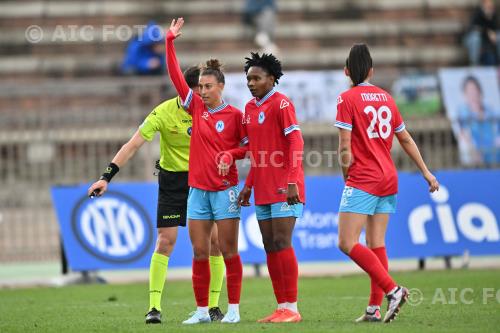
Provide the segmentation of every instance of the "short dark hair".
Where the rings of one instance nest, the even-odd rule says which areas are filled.
[[[373,61],[369,50],[367,45],[363,43],[355,44],[351,47],[348,58],[346,60],[346,67],[349,71],[349,75],[352,81],[354,86],[355,86],[365,81],[368,76],[370,70],[373,66]]]
[[[199,66],[191,66],[184,71],[184,77],[187,84],[190,88],[198,87],[199,83],[200,70]]]
[[[217,80],[217,82],[221,83],[225,83],[225,79],[224,75],[222,71],[222,65],[218,59],[210,59],[204,63],[206,64],[201,66],[201,71],[200,75],[202,76],[207,75],[214,75]]]
[[[283,75],[281,62],[272,54],[263,53],[261,57],[258,52],[251,52],[251,56],[245,58],[246,62],[244,68],[245,73],[248,73],[249,69],[254,66],[260,67],[270,75],[274,76],[275,80],[275,84],[278,84],[278,81]]]
[[[464,78],[462,85],[462,90],[465,90],[466,85],[470,82],[470,83],[474,84],[480,93],[481,95],[482,93],[482,89],[481,85],[479,81],[475,76],[469,75]]]

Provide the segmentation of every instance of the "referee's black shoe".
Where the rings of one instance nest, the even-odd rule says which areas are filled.
[[[209,309],[209,315],[211,319],[212,322],[217,321],[221,321],[224,316],[224,315],[219,307],[213,307]]]
[[[156,309],[157,308],[152,308],[146,315],[145,323],[148,324],[160,324],[161,322],[161,312]]]

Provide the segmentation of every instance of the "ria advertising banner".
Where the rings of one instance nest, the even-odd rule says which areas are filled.
[[[400,173],[397,213],[391,216],[386,239],[389,258],[418,258],[447,255],[460,255],[467,249],[471,255],[500,255],[500,171],[496,170],[472,171],[443,171],[435,173],[441,184],[440,192],[428,194],[426,183],[419,174]],[[154,247],[156,235],[156,211],[157,185],[153,183],[112,183],[104,197],[90,199],[85,195],[88,185],[52,187],[52,195],[63,238],[63,243],[70,267],[75,271],[104,269],[149,268],[150,257]],[[339,176],[306,177],[307,200],[303,217],[297,220],[293,242],[299,261],[336,261],[349,259],[337,249],[338,229],[338,208],[344,183]],[[265,256],[254,208],[243,208],[240,227],[239,242],[240,253],[245,263],[265,263]],[[168,265],[187,267],[191,265],[192,252],[186,228],[180,228],[178,240]],[[362,234],[360,241],[365,241]]]

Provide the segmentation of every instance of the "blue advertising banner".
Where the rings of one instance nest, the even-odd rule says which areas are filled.
[[[500,171],[490,170],[475,171],[443,171],[435,173],[441,184],[440,192],[429,194],[425,180],[418,174],[400,173],[397,214],[391,215],[386,240],[389,258],[415,258],[461,254],[467,249],[471,255],[491,255],[500,254]],[[86,196],[87,184],[74,186],[52,188],[52,195],[63,238],[63,243],[70,267],[75,271],[103,269],[148,268],[156,237],[156,215],[157,183],[112,183],[104,197],[90,199]],[[337,249],[338,227],[338,208],[344,181],[338,176],[306,177],[307,202],[303,217],[297,220],[293,242],[299,261],[336,261],[349,259]],[[245,263],[262,263],[266,261],[254,208],[243,208],[242,213],[239,238],[240,255]],[[186,228],[179,228],[178,240],[170,261],[169,266],[191,266],[192,252]],[[364,234],[359,241],[364,242]]]

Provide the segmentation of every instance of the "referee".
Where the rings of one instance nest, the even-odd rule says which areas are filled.
[[[159,177],[159,187],[157,211],[157,225],[158,235],[155,250],[151,259],[149,279],[149,295],[150,303],[148,312],[145,320],[146,324],[153,323],[161,323],[161,297],[167,273],[169,258],[176,242],[178,231],[178,226],[186,227],[186,217],[188,189],[188,168],[191,130],[192,130],[192,117],[183,109],[180,97],[175,97],[160,104],[151,112],[129,141],[123,145],[98,181],[88,188],[88,194],[100,196],[106,192],[108,184],[114,176],[138,150],[147,141],[152,141],[156,133],[160,131],[160,145],[161,157],[159,163],[160,168]],[[210,286],[209,311],[212,321],[222,320],[223,315],[218,305],[225,267],[223,258],[219,249],[216,224],[215,223],[211,234],[210,269],[211,273]],[[190,67],[184,72],[184,76],[190,88],[197,94],[200,71],[198,67]]]

